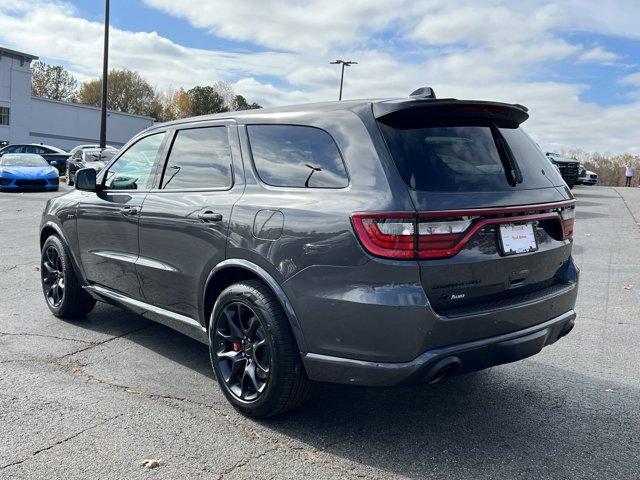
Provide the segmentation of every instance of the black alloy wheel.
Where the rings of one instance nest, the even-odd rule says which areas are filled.
[[[64,298],[65,290],[65,276],[62,258],[55,245],[52,244],[47,246],[42,256],[41,265],[42,286],[44,294],[50,306],[56,308],[60,306]]]
[[[209,324],[209,350],[211,362],[217,381],[225,397],[240,413],[255,418],[268,418],[299,407],[310,397],[312,385],[306,374],[295,338],[288,319],[278,299],[263,281],[251,279],[232,284],[221,292],[215,302]]]
[[[215,350],[222,379],[232,394],[238,399],[245,402],[252,402],[261,396],[268,384],[271,370],[271,347],[260,318],[250,306],[241,302],[233,302],[226,305],[219,313],[216,323],[214,340]]]
[[[67,319],[75,319],[84,318],[95,307],[95,300],[85,292],[76,274],[66,246],[57,235],[51,235],[45,240],[41,252],[41,262],[40,266],[42,289],[48,307],[55,316]]]

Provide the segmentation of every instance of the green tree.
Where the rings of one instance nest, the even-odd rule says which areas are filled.
[[[61,66],[49,65],[41,61],[37,61],[31,64],[31,71],[32,95],[38,97],[62,101],[68,101],[72,102],[76,100],[78,85],[77,79],[68,71]]]
[[[258,103],[254,102],[250,104],[247,101],[242,95],[236,95],[235,98],[235,109],[238,110],[245,110],[256,109],[263,108]]]
[[[230,110],[225,104],[224,98],[211,86],[196,86],[189,90],[187,93],[191,102],[192,113],[194,116],[226,112]]]
[[[157,97],[153,87],[137,72],[126,69],[112,69],[108,75],[108,94],[107,107],[111,109],[133,114],[150,116],[159,115],[161,108],[156,101]],[[78,96],[80,103],[96,106],[101,106],[101,95],[102,83],[100,78],[83,83]]]

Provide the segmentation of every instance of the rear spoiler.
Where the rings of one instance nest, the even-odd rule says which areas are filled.
[[[484,120],[516,127],[529,118],[528,110],[524,105],[484,101],[448,99],[400,99],[375,102],[372,106],[375,118],[385,122],[398,119],[408,113],[414,118],[418,115],[422,119],[443,119],[454,120],[467,119]]]

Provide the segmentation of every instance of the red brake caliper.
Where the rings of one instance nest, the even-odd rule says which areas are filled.
[[[240,343],[236,342],[235,341],[232,345],[233,350],[237,352],[241,350],[242,347]]]

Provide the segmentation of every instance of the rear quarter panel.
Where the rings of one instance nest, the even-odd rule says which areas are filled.
[[[402,289],[389,289],[392,284],[407,284],[415,303],[424,306],[425,298],[420,286],[419,273],[416,262],[388,262],[384,266],[364,252],[353,232],[350,216],[353,212],[372,211],[413,211],[413,206],[404,185],[394,184],[385,169],[376,146],[360,117],[350,110],[337,112],[280,114],[276,120],[254,116],[239,126],[246,181],[245,193],[234,206],[227,249],[227,257],[245,259],[263,268],[281,285],[298,316],[308,350],[326,354],[387,358],[382,341],[391,328],[398,329],[389,318],[392,308],[401,304],[397,295]],[[334,139],[342,155],[349,177],[349,187],[338,189],[288,188],[272,187],[261,182],[253,166],[245,124],[275,123],[314,126],[327,131]],[[277,224],[282,225],[280,233],[271,238],[256,233],[255,220],[264,217],[264,210],[276,213]],[[390,306],[382,323],[380,304]],[[410,327],[405,336],[415,336]]]

